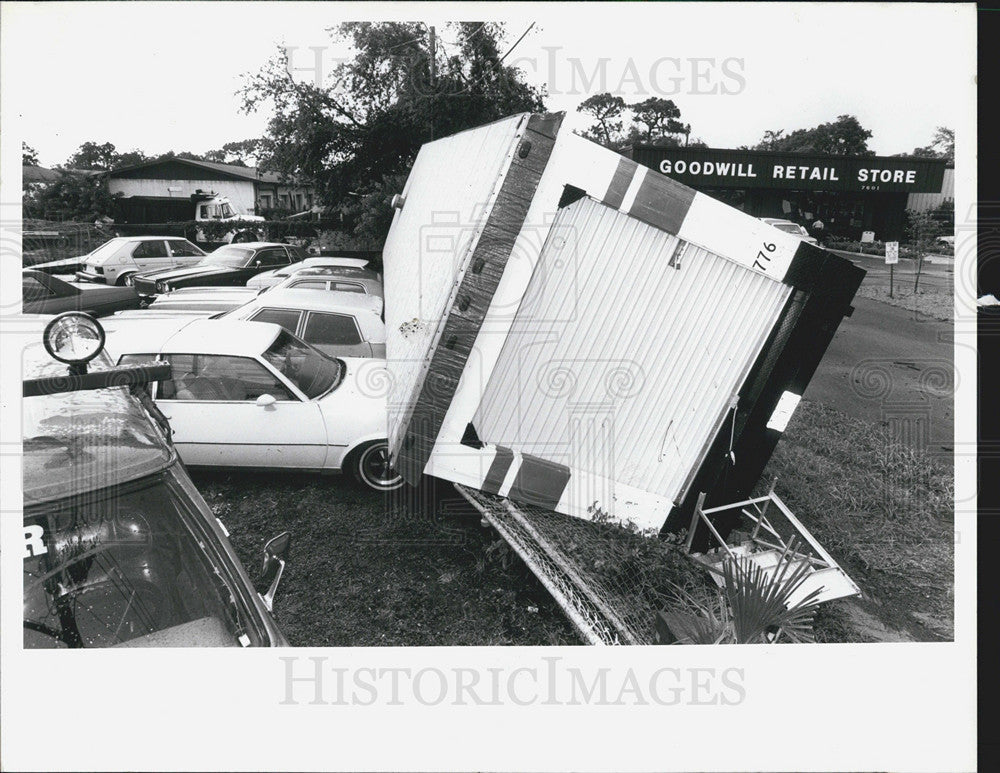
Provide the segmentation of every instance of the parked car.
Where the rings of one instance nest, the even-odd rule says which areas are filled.
[[[385,358],[385,326],[381,317],[382,303],[380,298],[352,293],[311,289],[288,289],[279,287],[260,294],[242,306],[221,315],[220,319],[243,319],[277,324],[328,355],[339,357],[366,357]]]
[[[191,287],[172,291],[155,297],[143,312],[137,312],[135,317],[150,312],[201,312],[205,316],[210,316],[235,309],[257,297],[257,291],[242,287]]]
[[[383,284],[378,274],[369,270],[347,267],[306,267],[292,274],[273,288],[298,288],[317,289],[364,294],[381,299],[384,298]]]
[[[797,236],[805,242],[812,244],[818,244],[817,239],[809,234],[805,227],[790,220],[777,218],[766,218],[759,218],[764,222],[780,230]]]
[[[133,287],[104,287],[96,285],[80,285],[67,282],[47,273],[31,269],[23,269],[22,274],[22,311],[26,314],[53,314],[69,311],[79,311],[88,313],[94,316],[104,316],[123,309],[139,309],[140,299]]]
[[[136,273],[190,266],[199,262],[206,254],[203,250],[184,238],[156,236],[120,237],[112,239],[82,258],[82,267],[76,271],[76,280],[115,285],[125,285],[129,277]]]
[[[288,644],[271,615],[271,605],[288,555],[289,535],[286,531],[265,545],[265,571],[258,594],[229,541],[227,532],[191,481],[169,438],[169,426],[142,390],[116,386],[126,379],[137,384],[156,378],[154,372],[116,369],[102,347],[104,333],[96,319],[72,312],[24,328],[32,339],[24,349],[23,452],[23,646],[27,648],[284,646]],[[72,375],[84,369],[88,383]]]
[[[262,273],[248,280],[246,287],[265,288],[276,286],[295,273],[307,268],[326,267],[342,267],[363,269],[368,265],[369,261],[365,259],[332,257],[308,257],[289,266]]]
[[[186,317],[249,319],[277,323],[330,356],[385,358],[385,328],[382,316],[382,298],[360,294],[303,288],[287,289],[280,287],[262,293],[248,288],[186,288],[157,296],[146,309],[124,311],[114,314],[111,322],[117,329],[122,321]]]
[[[299,248],[294,246],[267,242],[249,242],[223,246],[204,257],[200,262],[189,267],[149,272],[134,275],[132,282],[141,296],[153,296],[182,287],[207,286],[244,286],[246,281],[257,274],[304,259],[307,255]]]
[[[347,473],[362,484],[379,492],[401,487],[402,480],[389,465],[385,396],[376,389],[385,363],[377,360],[329,357],[277,325],[252,321],[212,319],[174,319],[124,325],[108,336],[108,347],[121,365],[163,360],[171,365],[171,378],[154,385],[153,399],[170,421],[175,446],[186,465],[288,469]]]

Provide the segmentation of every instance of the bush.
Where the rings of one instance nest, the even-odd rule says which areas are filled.
[[[840,238],[829,238],[824,246],[828,249],[867,254],[875,256],[885,256],[885,242],[877,240],[873,242],[864,244],[859,241]],[[899,248],[899,257],[905,259],[917,259],[919,255],[918,251],[909,245],[901,244]]]

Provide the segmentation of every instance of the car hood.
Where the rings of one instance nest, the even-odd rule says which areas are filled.
[[[187,268],[179,268],[165,269],[149,272],[144,272],[138,276],[145,278],[160,280],[169,280],[189,277],[215,275],[229,273],[240,270],[231,267],[211,265],[209,266],[195,265]]]

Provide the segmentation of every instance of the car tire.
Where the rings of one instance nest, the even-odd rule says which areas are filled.
[[[344,470],[359,484],[371,490],[382,492],[392,491],[401,487],[404,483],[402,476],[392,470],[388,463],[389,452],[387,440],[379,440],[366,443],[351,452],[344,464]]]
[[[117,279],[116,286],[122,287],[129,286],[129,278],[134,275],[134,272],[121,274]]]

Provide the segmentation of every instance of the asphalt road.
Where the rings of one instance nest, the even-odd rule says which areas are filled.
[[[855,299],[853,315],[843,321],[805,393],[805,398],[822,403],[865,421],[888,421],[894,434],[905,443],[934,452],[948,451],[953,447],[954,415],[953,327],[951,323],[930,319],[898,307],[859,297]]]

